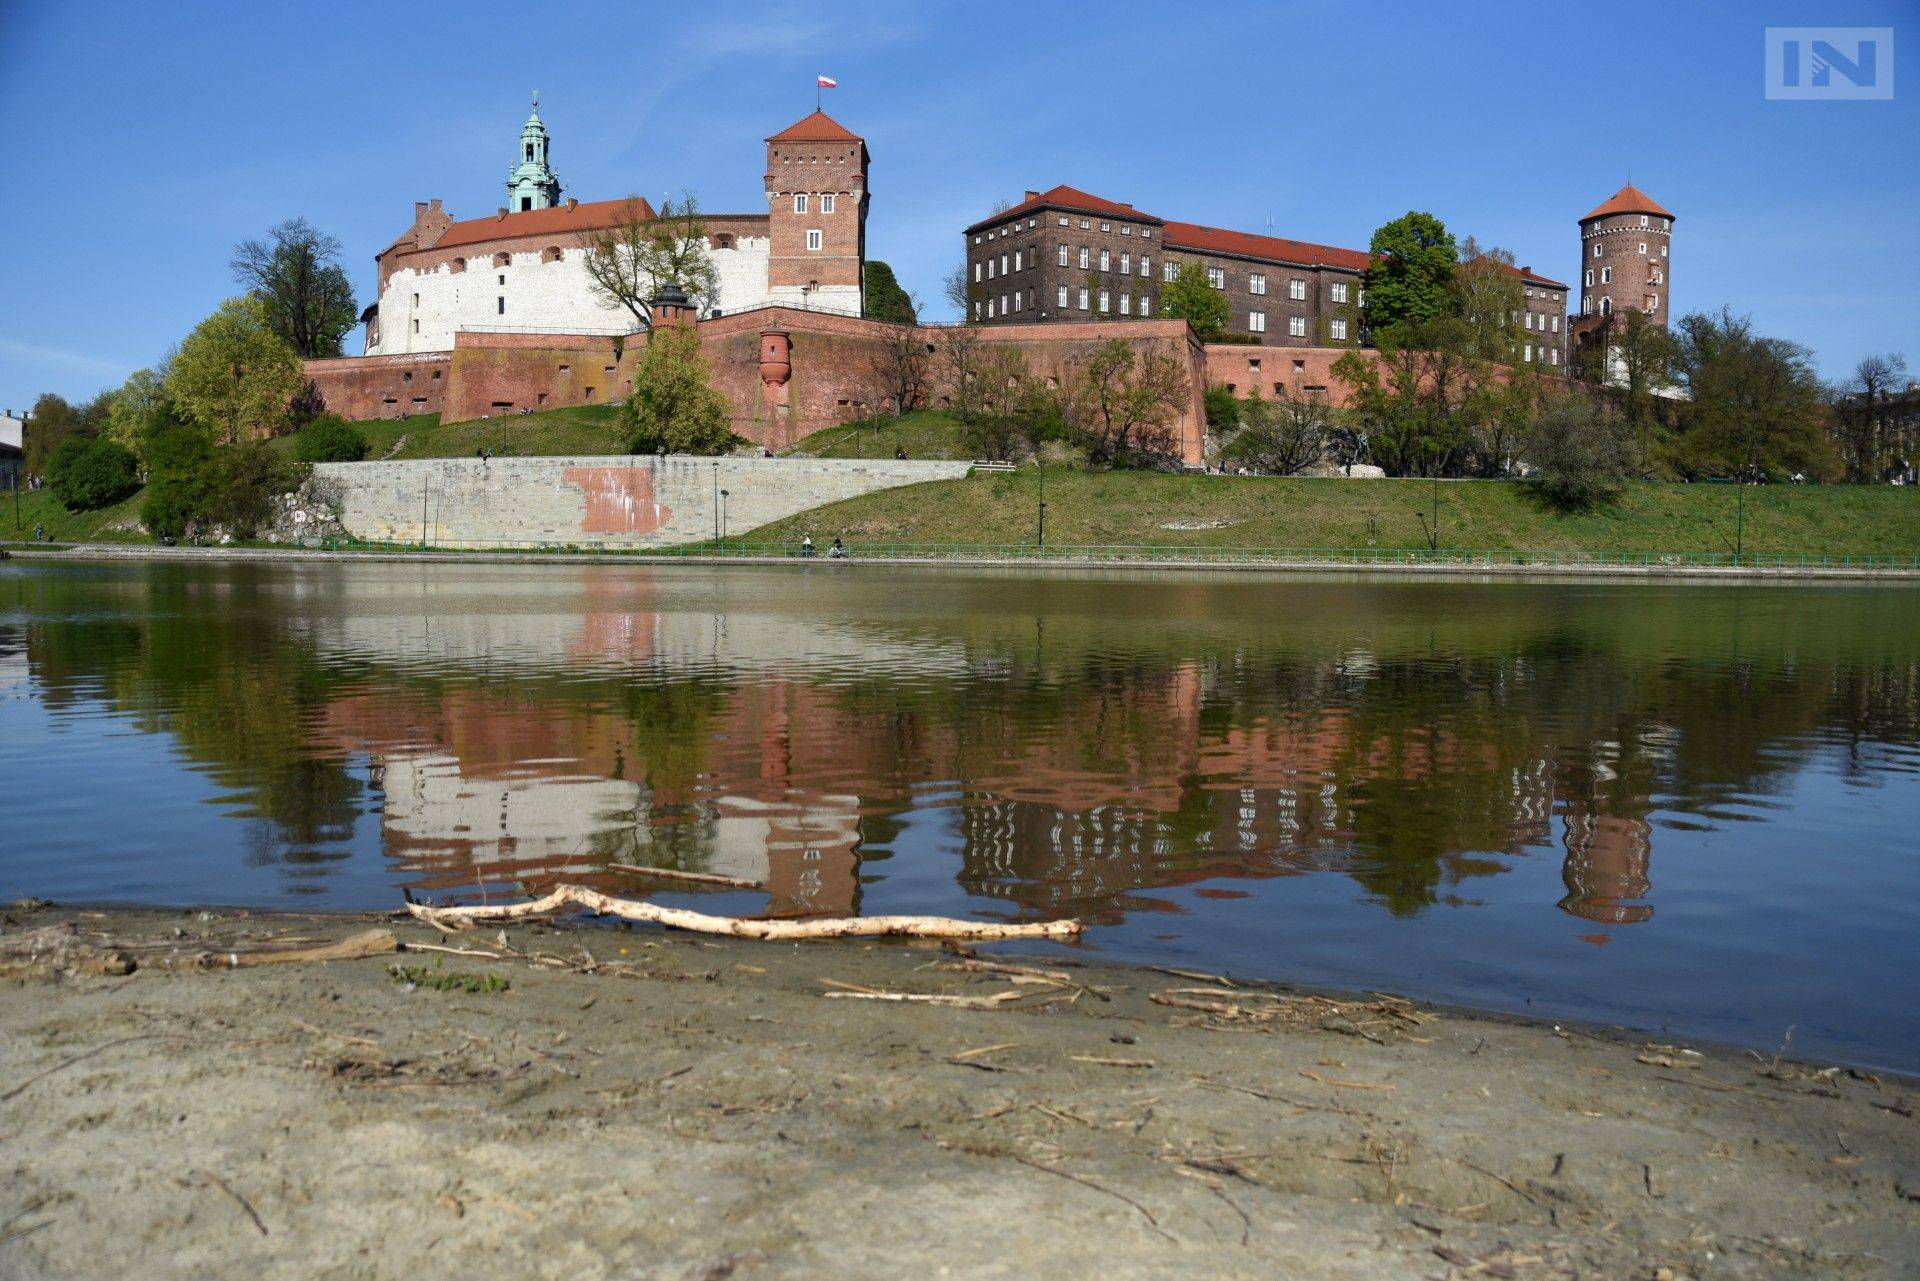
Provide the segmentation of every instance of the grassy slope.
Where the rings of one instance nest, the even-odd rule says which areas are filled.
[[[54,542],[147,541],[137,523],[142,494],[138,493],[114,506],[94,512],[68,512],[49,490],[23,491],[18,496],[19,525],[15,524],[15,495],[10,491],[0,492],[0,542],[25,542],[31,540],[36,522],[43,523],[49,540]]]
[[[871,422],[861,424],[857,432],[851,424],[824,429],[799,440],[788,452],[793,455],[827,458],[891,458],[900,450],[910,459],[971,459],[957,420],[938,410],[918,410],[879,426]]]
[[[369,440],[369,460],[469,457],[484,446],[503,456],[531,456],[625,454],[625,438],[617,423],[618,405],[586,405],[537,412],[533,414],[442,424],[437,414],[415,415],[396,420],[367,420],[355,424]],[[289,437],[275,443],[290,448]]]
[[[1098,474],[1049,470],[1046,482],[1049,543],[1288,548],[1422,548],[1427,545],[1418,513],[1427,511],[1433,489],[1427,482],[1252,478],[1125,472]],[[1566,517],[1544,510],[1523,486],[1504,482],[1443,482],[1439,487],[1442,547],[1574,551],[1730,552],[1735,535],[1737,489],[1728,485],[1636,485],[1612,508]],[[864,542],[1017,543],[1033,541],[1038,490],[1036,472],[1030,466],[1015,474],[987,474],[884,491],[814,510],[753,531],[755,539],[788,540],[806,532]],[[1920,490],[1885,487],[1767,487],[1747,489],[1746,550],[1762,552],[1920,555]],[[1167,522],[1219,521],[1223,528],[1168,530]]]

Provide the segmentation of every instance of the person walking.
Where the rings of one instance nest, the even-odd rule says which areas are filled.
[[[809,558],[813,556],[814,550],[814,545],[810,533],[803,536],[801,547],[801,554],[803,558]]]

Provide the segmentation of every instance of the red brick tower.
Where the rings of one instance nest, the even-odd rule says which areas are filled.
[[[767,139],[767,169],[765,183],[770,213],[769,293],[772,301],[801,308],[852,315],[861,315],[869,154],[863,140],[819,110]]]
[[[1668,323],[1670,243],[1673,215],[1630,183],[1580,220],[1582,281],[1580,329],[1591,329],[1632,307],[1663,326]]]

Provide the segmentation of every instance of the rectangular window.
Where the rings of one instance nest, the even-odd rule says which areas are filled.
[[[1224,269],[1216,267],[1207,267],[1207,274],[1208,283],[1212,288],[1225,290],[1226,285]]]
[[[1551,319],[1551,328],[1554,333],[1560,332],[1560,318],[1558,314],[1554,314]]]
[[[1064,243],[1060,243],[1057,248],[1057,265],[1063,267],[1069,266],[1069,247]]]
[[[1266,329],[1266,317],[1264,311],[1255,311],[1249,312],[1248,323],[1249,331],[1255,333],[1264,333]]]
[[[1556,366],[1559,364],[1559,353],[1557,347],[1550,352],[1551,358],[1550,363]]]
[[[1015,271],[1023,270],[1023,252],[1016,249],[1013,260],[1013,266]]]
[[[833,193],[826,193],[822,195],[821,207],[823,214],[833,214],[836,210],[836,195]]]
[[[1065,216],[1057,216],[1057,225],[1062,226],[1070,226],[1070,220]]]
[[[1089,302],[1089,292],[1087,288],[1082,287],[1077,290],[1077,303],[1078,309],[1084,311],[1088,310]]]
[[[1123,292],[1119,296],[1119,313],[1122,315],[1131,315],[1131,295],[1127,293]]]
[[[1348,301],[1349,285],[1344,282],[1331,284],[1330,293],[1332,301],[1338,303],[1344,303]]]
[[[1111,253],[1107,248],[1102,248],[1100,252],[1099,261],[1099,270],[1108,272],[1111,268]]]
[[[502,296],[497,298],[497,314],[504,315],[505,305],[505,298]]]
[[[1132,227],[1129,225],[1123,225],[1121,229],[1121,234],[1124,236],[1132,236]]]
[[[1163,277],[1166,282],[1172,282],[1176,280],[1178,273],[1178,265],[1174,260],[1164,260],[1163,269]]]
[[[418,318],[415,318],[412,323],[413,331],[416,334],[420,333],[420,322]]]
[[[1120,274],[1126,275],[1131,273],[1131,254],[1124,252],[1120,256]]]
[[[1142,295],[1140,299],[1139,308],[1139,314],[1143,317],[1148,317],[1151,313],[1151,300],[1149,296]]]
[[[1009,265],[1009,255],[1003,252],[1000,256],[999,263],[1000,274],[1004,275],[1007,274]]]
[[[974,264],[973,279],[976,284],[982,282],[983,264],[977,261]]]
[[[1290,336],[1297,337],[1304,337],[1306,333],[1306,322],[1303,316],[1291,316],[1288,321],[1288,331]]]
[[[1584,278],[1583,282],[1585,286],[1590,287],[1594,284],[1593,273],[1591,269],[1587,269],[1584,273]]]
[[[1610,283],[1611,277],[1611,268],[1610,267],[1603,267],[1601,273],[1601,284]]]
[[[973,304],[973,316],[976,321],[982,318],[982,303],[976,300]]]
[[[1529,363],[1533,361],[1533,357],[1534,349],[1532,344],[1529,343],[1524,345],[1524,360]]]
[[[1084,270],[1088,268],[1090,264],[1090,252],[1087,246],[1080,246],[1078,249],[1078,267]]]
[[[1304,300],[1306,296],[1306,282],[1302,279],[1294,278],[1289,280],[1289,297],[1294,300]]]
[[[1526,313],[1524,321],[1524,328],[1530,332],[1534,327],[1534,313],[1530,311]]]
[[[1343,319],[1337,319],[1332,321],[1330,325],[1331,337],[1336,340],[1344,341],[1348,335],[1348,323]]]
[[[1143,253],[1139,259],[1139,275],[1144,278],[1150,277],[1151,273],[1149,256]]]
[[[1016,290],[1013,296],[1013,311],[1018,312],[1024,310],[1024,299],[1023,295],[1024,291]]]
[[[818,229],[809,229],[806,234],[806,246],[809,251],[820,251],[823,246],[823,232]]]
[[[1593,257],[1598,258],[1603,256],[1603,245],[1596,241],[1593,246]]]
[[[999,299],[999,307],[1002,317],[1006,316],[1010,312],[1008,295],[1002,294]]]
[[[1110,296],[1109,291],[1103,289],[1099,291],[1098,300],[1098,311],[1103,314],[1110,312]]]
[[[1647,246],[1646,242],[1638,242],[1638,253],[1643,256],[1647,253]]]
[[[1254,272],[1249,275],[1249,292],[1254,295],[1266,295],[1266,277],[1264,273]]]
[[[1069,290],[1067,286],[1061,284],[1057,291],[1057,306],[1065,310],[1069,305]]]
[[[1102,222],[1100,225],[1100,229],[1103,233],[1107,233],[1111,231],[1111,225],[1107,222]]]
[[[800,214],[804,214],[808,212],[808,202],[809,198],[807,194],[796,194],[793,199],[793,208],[795,213]]]
[[[1668,255],[1668,246],[1662,244],[1660,251],[1660,255],[1664,260]]]

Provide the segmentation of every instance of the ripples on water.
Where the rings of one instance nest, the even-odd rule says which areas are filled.
[[[515,895],[563,878],[639,893],[609,862],[669,865],[765,880],[769,893],[671,896],[740,912],[941,911],[1021,919],[1070,913],[1097,923],[1085,946],[1110,954],[1631,1024],[1772,1046],[1790,1024],[1807,1051],[1920,1070],[1920,1022],[1897,996],[1918,955],[1914,827],[1920,801],[1920,593],[1910,588],[1813,588],[903,572],[828,564],[777,570],[599,567],[12,566],[0,569],[0,778],[5,784],[5,892],[65,899],[386,909],[404,888],[450,898]]]

